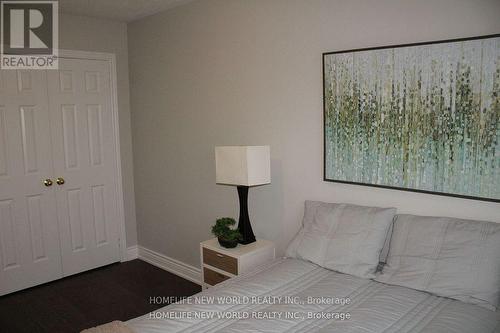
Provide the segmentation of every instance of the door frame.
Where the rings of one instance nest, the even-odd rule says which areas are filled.
[[[108,53],[87,51],[60,49],[59,52],[59,58],[81,59],[88,60],[96,60],[107,61],[110,71],[110,81],[111,101],[113,133],[115,151],[115,155],[117,163],[116,184],[117,184],[116,189],[118,209],[119,242],[120,252],[120,262],[128,261],[127,256],[126,232],[124,206],[123,184],[121,158],[118,103],[117,86],[116,54]]]

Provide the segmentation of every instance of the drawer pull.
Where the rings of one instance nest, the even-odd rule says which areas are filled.
[[[221,258],[225,257],[224,256],[224,255],[217,253],[216,255]]]

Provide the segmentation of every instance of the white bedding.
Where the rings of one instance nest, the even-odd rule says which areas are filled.
[[[131,320],[127,324],[138,333],[200,332],[388,332],[444,332],[483,333],[500,332],[500,314],[481,307],[407,288],[387,285],[373,281],[331,271],[308,262],[292,259],[280,259],[251,273],[227,281],[196,295],[191,301],[197,300],[205,304],[175,304],[162,308],[158,312]],[[326,317],[351,315],[349,319],[306,318],[310,314]],[[232,302],[217,304],[217,298],[222,296],[238,297]],[[218,316],[230,316],[237,315],[250,318],[236,319],[218,319]],[[278,299],[269,296],[287,297],[288,304],[280,304]],[[306,297],[323,297],[312,304]],[[188,317],[200,315],[214,316],[214,319]],[[327,304],[346,300],[350,298],[350,304]],[[285,314],[292,317],[304,316],[304,319],[284,318]],[[175,315],[176,319],[160,318]],[[250,298],[260,296],[268,298]],[[236,304],[237,300],[245,304]]]

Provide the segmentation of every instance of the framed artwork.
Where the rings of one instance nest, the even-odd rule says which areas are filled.
[[[496,202],[500,201],[500,34],[471,38],[323,53],[324,133],[324,180],[452,196]]]

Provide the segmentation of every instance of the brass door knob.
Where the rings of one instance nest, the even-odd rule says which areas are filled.
[[[63,178],[60,177],[56,179],[56,183],[59,185],[61,185],[65,184],[65,182],[64,178]]]
[[[50,179],[45,179],[44,182],[43,182],[46,187],[49,187],[53,185],[53,181]]]

